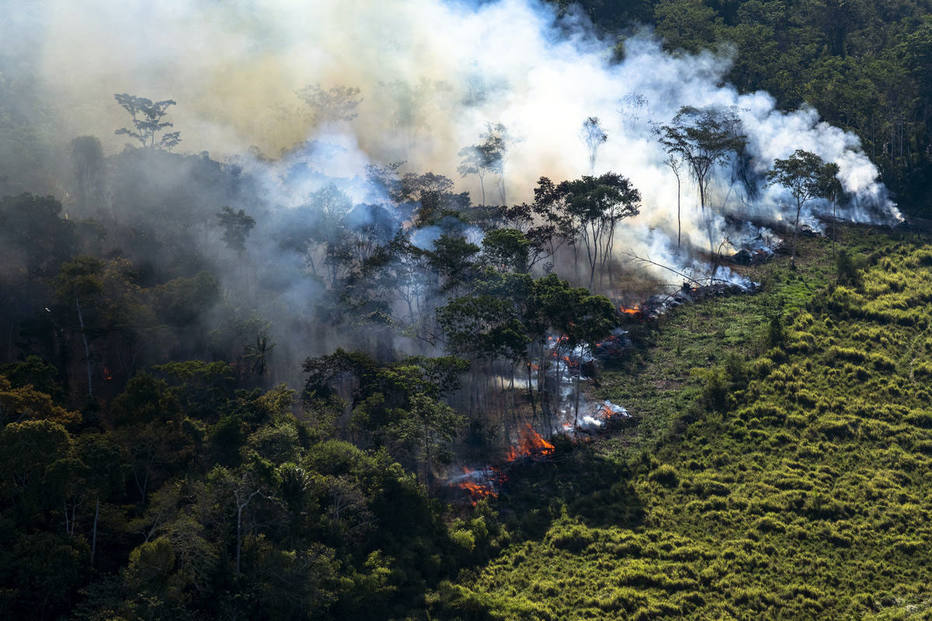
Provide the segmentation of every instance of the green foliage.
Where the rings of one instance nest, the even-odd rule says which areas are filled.
[[[836,261],[837,281],[839,285],[858,287],[860,284],[858,267],[853,257],[851,257],[847,250],[843,248],[839,251]]]
[[[822,303],[834,277],[827,246],[817,263],[804,256],[795,274],[785,264],[768,267],[781,282],[755,298],[741,300],[742,312],[729,312],[727,299],[680,309],[664,322],[642,370],[605,373],[610,395],[646,419],[682,402],[684,390],[702,406],[674,408],[665,434],[646,427],[596,441],[594,450],[605,459],[631,460],[638,469],[629,479],[636,499],[645,508],[642,521],[619,516],[603,522],[580,510],[586,502],[567,503],[561,516],[545,524],[541,535],[510,546],[479,573],[462,579],[454,610],[481,603],[494,618],[683,618],[776,617],[904,618],[928,609],[925,583],[932,564],[921,543],[930,537],[930,480],[924,473],[932,456],[932,422],[924,380],[932,354],[922,316],[932,314],[931,273],[922,247],[892,244],[871,233],[864,240],[879,248],[876,263],[858,274],[863,290],[846,304]],[[639,387],[663,381],[671,386],[634,399],[619,397],[623,373],[641,373]],[[740,343],[721,352],[720,323],[739,321],[755,326]],[[783,339],[771,339],[774,305],[783,308]],[[798,280],[813,278],[820,287],[810,287],[809,298],[794,302]],[[601,502],[608,485],[584,492],[580,473],[575,493]],[[714,350],[716,363],[689,378],[690,360],[709,360]],[[675,356],[672,345],[685,327],[693,340]],[[762,346],[785,344],[786,351],[770,349],[762,359],[744,360]],[[559,487],[561,465],[550,476],[551,498]],[[652,443],[634,444],[633,439],[654,432]],[[502,511],[517,499],[505,498]]]

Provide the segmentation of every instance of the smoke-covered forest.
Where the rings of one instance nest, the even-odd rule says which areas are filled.
[[[849,618],[922,618],[930,613],[932,316],[930,218],[932,17],[925,2],[646,0],[625,3],[443,0],[372,2],[44,0],[4,7],[0,43],[0,608],[5,619],[280,619]]]

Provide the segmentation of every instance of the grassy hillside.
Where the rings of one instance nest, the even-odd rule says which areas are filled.
[[[827,240],[807,240],[806,259],[794,273],[781,261],[757,269],[766,290],[757,295],[705,301],[670,314],[656,332],[644,335],[655,344],[625,368],[604,374],[600,391],[641,416],[641,424],[582,448],[564,448],[556,463],[529,465],[499,502],[500,514],[510,522],[514,542],[493,562],[437,594],[438,610],[456,616],[519,619],[688,618],[925,618],[932,613],[932,552],[932,477],[932,251],[915,241],[901,242],[881,233],[850,229],[845,244],[866,269],[835,271]]]

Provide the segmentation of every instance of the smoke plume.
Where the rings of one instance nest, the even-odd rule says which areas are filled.
[[[31,135],[30,157],[13,155],[23,140],[5,140],[1,160],[7,190],[43,167],[53,171],[74,136],[93,135],[102,139],[105,154],[119,153],[126,140],[113,131],[128,124],[125,112],[111,97],[117,92],[178,101],[168,114],[183,139],[179,151],[201,153],[237,166],[257,187],[246,207],[252,214],[274,214],[256,228],[247,248],[259,265],[279,265],[279,281],[302,268],[262,236],[293,226],[324,189],[335,186],[354,204],[386,202],[385,192],[367,182],[366,166],[404,161],[403,171],[430,171],[450,177],[478,203],[479,179],[457,173],[462,147],[476,144],[489,125],[500,123],[508,130],[501,173],[486,181],[487,203],[528,201],[539,176],[560,180],[613,170],[631,179],[644,198],[641,214],[619,226],[615,248],[621,258],[631,253],[687,271],[701,270],[705,262],[676,248],[677,187],[653,128],[668,123],[683,105],[732,110],[747,136],[747,161],[718,167],[711,188],[711,221],[700,213],[698,191],[684,169],[681,197],[684,247],[701,250],[724,243],[733,247],[768,232],[757,225],[787,223],[795,214],[795,205],[784,189],[765,185],[765,173],[775,160],[804,148],[839,166],[839,178],[848,196],[838,215],[859,222],[891,222],[901,218],[855,136],[821,122],[814,108],[782,112],[766,92],[742,93],[723,81],[730,62],[727,49],[691,55],[666,53],[648,30],[625,40],[619,62],[612,42],[601,39],[583,18],[572,13],[559,19],[551,7],[533,0],[464,1],[264,0],[124,0],[40,0],[3,12],[11,18],[0,29],[5,51],[0,59],[0,130],[6,138]],[[307,86],[358,89],[358,104],[343,115],[310,108],[297,94]],[[583,136],[583,123],[595,117],[607,139],[594,152]],[[312,296],[315,285],[297,281],[280,288],[284,301]],[[810,201],[801,219],[815,230],[825,201]],[[54,180],[40,179],[51,192],[64,193]]]

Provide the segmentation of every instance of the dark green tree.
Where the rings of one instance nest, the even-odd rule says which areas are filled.
[[[234,210],[228,206],[224,206],[217,214],[218,221],[223,231],[223,237],[224,241],[229,248],[241,254],[245,249],[245,242],[251,230],[255,227],[256,223],[255,219],[250,216],[242,209]]]
[[[827,169],[824,161],[816,154],[803,150],[798,149],[788,158],[775,160],[773,168],[766,174],[770,184],[783,186],[789,191],[795,202],[794,232],[791,264],[795,266],[800,213],[805,203],[812,199],[824,196],[826,192],[833,191],[834,185],[827,176],[835,177],[836,169]]]
[[[488,231],[482,240],[483,256],[485,261],[494,268],[503,271],[511,271],[519,273],[527,272],[529,268],[530,241],[520,230],[508,228],[501,228]]]
[[[416,394],[411,397],[410,406],[407,412],[393,428],[393,432],[400,441],[411,445],[423,469],[423,480],[426,488],[430,493],[432,469],[439,463],[448,462],[450,458],[449,452],[452,443],[465,423],[465,418],[454,411],[451,407],[424,394]]]

